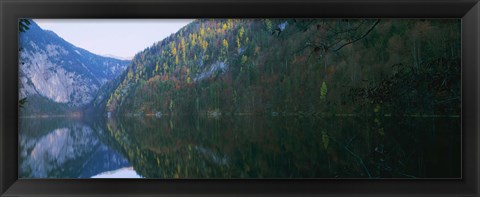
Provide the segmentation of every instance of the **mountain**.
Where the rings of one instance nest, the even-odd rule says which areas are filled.
[[[126,68],[130,61],[125,61],[97,55],[86,50],[75,46],[64,40],[53,32],[42,29],[32,20],[28,30],[20,33],[20,47],[19,84],[20,88],[19,93],[20,98],[27,98],[28,103],[24,110],[25,114],[51,113],[64,111],[67,109],[78,108],[90,103],[101,86],[120,75]]]
[[[455,19],[429,20],[379,19],[197,19],[170,36],[136,54],[123,76],[119,80],[106,102],[106,110],[115,114],[135,115],[144,114],[206,114],[216,117],[225,114],[317,115],[332,114],[354,114],[364,110],[369,113],[382,110],[386,113],[405,114],[429,114],[446,113],[457,114],[460,110],[460,58],[461,54],[460,37],[460,22]]]
[[[108,57],[121,60],[130,60],[133,58],[131,57],[122,57],[110,54],[102,54],[102,56],[107,57]]]

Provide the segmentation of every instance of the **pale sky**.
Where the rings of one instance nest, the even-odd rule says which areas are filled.
[[[87,50],[95,54],[112,56],[130,59],[137,53],[157,42],[176,32],[184,26],[193,21],[193,19],[33,19],[43,30],[51,30],[68,42],[76,46]]]

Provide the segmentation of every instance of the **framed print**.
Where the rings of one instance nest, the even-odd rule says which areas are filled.
[[[70,196],[98,195],[103,196],[217,195],[410,196],[476,196],[478,192],[478,88],[479,6],[477,1],[337,1],[258,1],[143,1],[6,1],[1,4],[1,136],[1,196],[55,195]]]

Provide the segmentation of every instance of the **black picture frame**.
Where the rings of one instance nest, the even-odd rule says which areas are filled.
[[[477,0],[318,0],[176,0],[35,0],[0,0],[0,132],[0,196],[181,196],[213,195],[222,196],[338,196],[478,196],[480,192],[479,160],[480,156],[479,141],[479,84],[480,12],[480,5]],[[462,179],[390,179],[386,180],[378,179],[371,180],[359,179],[305,179],[285,180],[263,179],[208,180],[96,179],[32,179],[18,180],[18,124],[18,18],[246,18],[251,18],[263,17],[284,18],[296,17],[339,18],[365,17],[370,18],[462,18]]]

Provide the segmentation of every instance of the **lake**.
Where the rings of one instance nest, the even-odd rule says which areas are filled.
[[[79,118],[56,117],[44,118],[20,118],[19,141],[19,178],[232,178],[461,178],[461,119],[457,117],[401,117],[379,116],[355,116],[339,115],[319,117],[273,114],[269,115],[168,116]]]

